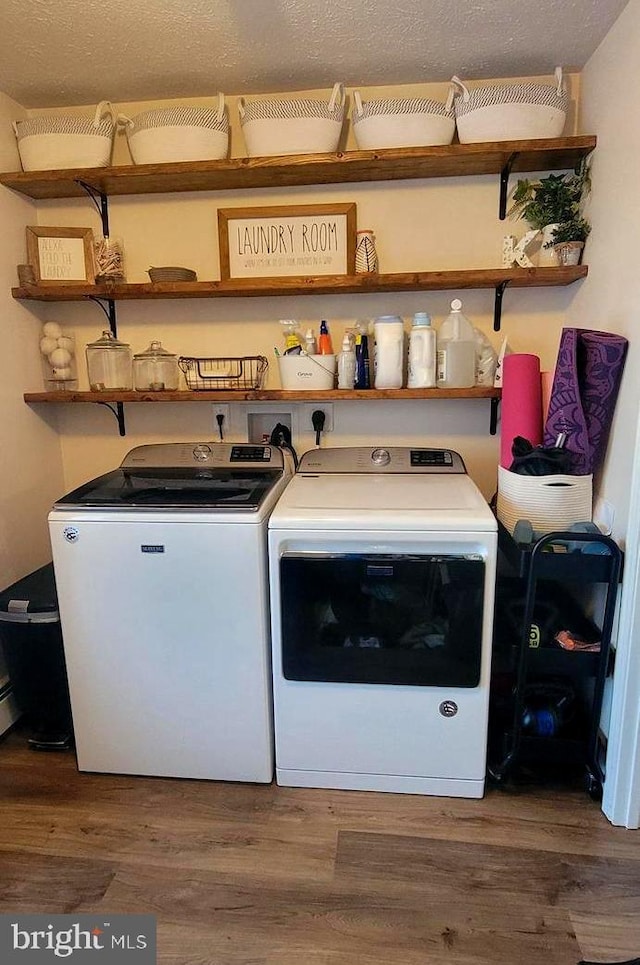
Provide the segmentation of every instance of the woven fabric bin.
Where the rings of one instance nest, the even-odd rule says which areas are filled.
[[[185,161],[214,160],[226,158],[229,150],[229,121],[223,93],[219,93],[217,107],[177,107],[153,109],[130,118],[122,114],[118,116],[118,123],[124,126],[132,159],[135,164],[167,163]]]
[[[409,147],[416,146],[447,145],[451,143],[455,132],[455,114],[453,108],[453,88],[446,103],[426,98],[394,98],[371,100],[363,103],[359,90],[353,92],[354,106],[352,113],[352,122],[355,139],[360,150]]]
[[[244,98],[239,98],[238,109],[248,156],[276,156],[313,153],[330,153],[337,150],[344,118],[345,102],[344,86],[336,82],[327,102],[310,98],[286,99],[270,99],[245,102]]]
[[[592,520],[592,475],[563,475],[527,476],[511,472],[503,467],[498,468],[497,517],[512,536],[518,520],[528,520],[535,531],[542,534],[558,530],[566,530],[574,523]]]
[[[23,171],[100,167],[110,164],[116,126],[112,106],[108,101],[102,101],[97,106],[93,118],[80,115],[45,115],[12,122],[13,128],[17,141]]]
[[[562,70],[559,66],[555,72],[556,86],[529,82],[510,84],[494,84],[469,90],[457,76],[451,80],[460,90],[453,98],[458,136],[461,143],[473,143],[491,141],[549,138],[559,137],[563,132],[569,100],[562,81]]]

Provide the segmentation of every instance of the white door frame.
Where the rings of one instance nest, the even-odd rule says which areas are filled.
[[[640,828],[640,559],[640,458],[640,417],[636,424],[635,457],[632,471],[628,522],[615,663],[602,809],[604,813],[613,824],[632,829]]]

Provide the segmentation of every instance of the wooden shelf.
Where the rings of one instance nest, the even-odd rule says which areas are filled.
[[[7,173],[0,174],[0,183],[33,199],[85,197],[82,181],[106,196],[202,191],[443,177],[454,177],[500,173],[507,169],[513,172],[525,172],[573,168],[596,147],[596,137],[591,135],[551,139],[490,142],[474,144],[364,151],[279,157],[237,158],[220,161],[183,162],[164,164]]]
[[[79,301],[90,297],[114,300],[234,297],[392,292],[467,289],[492,289],[505,284],[519,288],[530,287],[567,286],[586,276],[589,269],[585,264],[573,267],[490,269],[483,269],[344,276],[286,277],[174,283],[151,283],[108,285],[37,285],[12,288],[12,296],[17,299],[44,301]]]
[[[261,402],[266,401],[345,401],[463,399],[500,399],[501,389],[489,387],[474,387],[462,389],[395,389],[292,391],[274,390],[168,391],[162,392],[108,391],[102,392],[80,391],[29,392],[24,394],[24,401],[28,403],[54,403],[58,404],[97,403],[113,404],[124,403],[240,402],[249,401]]]

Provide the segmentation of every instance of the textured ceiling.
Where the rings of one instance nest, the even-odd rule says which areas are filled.
[[[374,86],[448,80],[455,73],[467,78],[549,75],[557,63],[569,70],[581,70],[628,0],[319,0],[26,0],[0,0],[0,90],[26,107],[67,106],[95,102],[104,98],[121,101],[210,95],[220,89],[229,94],[273,92],[329,87],[338,79],[349,86]]]

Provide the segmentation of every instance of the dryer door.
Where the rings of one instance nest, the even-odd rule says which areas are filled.
[[[283,675],[288,680],[474,688],[480,684],[481,667],[485,560],[479,555],[430,555],[320,554],[289,553],[280,558]]]

